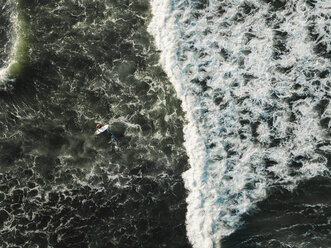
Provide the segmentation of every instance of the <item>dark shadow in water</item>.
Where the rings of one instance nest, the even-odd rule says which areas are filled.
[[[331,247],[331,238],[329,234],[331,227],[329,219],[331,215],[331,179],[327,177],[320,176],[303,182],[292,192],[278,188],[270,190],[268,198],[258,204],[257,212],[244,216],[245,225],[231,235],[222,240],[222,248],[255,248],[259,247],[263,248],[268,247],[268,248],[321,247]]]

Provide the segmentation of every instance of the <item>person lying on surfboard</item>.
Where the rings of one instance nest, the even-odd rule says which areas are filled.
[[[99,123],[96,126],[96,130],[94,134],[95,135],[105,136],[107,140],[116,141],[116,138],[114,134],[108,129],[109,125],[103,125]]]

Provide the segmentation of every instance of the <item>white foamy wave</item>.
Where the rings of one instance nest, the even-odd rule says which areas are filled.
[[[4,84],[4,81],[5,83],[7,76],[6,78],[7,72],[7,67],[3,68],[0,68],[0,84]]]
[[[17,53],[17,49],[19,42],[18,36],[19,28],[18,15],[17,10],[17,6],[15,1],[10,0],[5,2],[4,6],[1,6],[3,12],[8,12],[11,25],[6,27],[5,33],[6,32],[9,34],[10,38],[6,44],[1,44],[5,48],[0,50],[0,51],[4,52],[9,50],[8,56],[6,61],[0,61],[0,88],[5,90],[11,86],[7,85],[12,81],[9,74],[11,67],[17,63],[16,58]]]
[[[319,150],[330,150],[329,133],[330,122],[329,86],[328,75],[330,71],[330,65],[326,54],[330,52],[330,32],[327,19],[330,3],[324,0],[318,1],[313,5],[303,1],[285,1],[275,6],[258,1],[225,1],[151,0],[152,12],[154,16],[149,26],[149,32],[154,36],[157,47],[162,51],[160,61],[174,86],[180,99],[188,121],[185,127],[185,143],[191,168],[183,174],[185,185],[189,192],[186,224],[188,237],[194,248],[220,247],[220,240],[240,226],[240,217],[253,208],[255,203],[266,198],[268,188],[278,185],[291,190],[301,181],[321,174],[328,170],[326,157]]]

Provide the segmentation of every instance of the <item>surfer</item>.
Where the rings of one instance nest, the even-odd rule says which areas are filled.
[[[103,136],[108,140],[112,141],[116,141],[116,139],[115,135],[111,132],[112,131],[108,129],[109,125],[103,125],[99,123],[96,126],[96,130],[94,134],[94,135],[99,136],[97,135]]]

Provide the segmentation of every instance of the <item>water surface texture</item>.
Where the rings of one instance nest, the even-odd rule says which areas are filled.
[[[155,50],[152,38],[146,30],[151,17],[149,1],[95,1],[85,0],[46,1],[0,0],[0,223],[0,247],[56,247],[61,248],[110,247],[190,247],[186,235],[185,221],[186,203],[186,193],[181,175],[188,167],[186,153],[183,144],[183,128],[184,116],[174,89],[159,64],[159,52]],[[108,142],[93,135],[97,122],[108,124],[117,138],[117,142]]]
[[[330,164],[331,154],[330,129],[331,125],[330,80],[330,0],[273,1],[183,0],[65,0],[56,1],[36,0],[0,0],[0,247],[109,248],[260,248],[312,248],[331,247],[331,194]],[[111,141],[93,136],[97,122],[109,125],[118,141]]]

